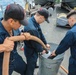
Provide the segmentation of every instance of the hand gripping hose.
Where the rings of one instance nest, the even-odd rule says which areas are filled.
[[[2,75],[9,75],[9,62],[10,56],[10,52],[4,52],[3,62],[2,71]],[[10,40],[15,41],[19,41],[26,40],[26,36],[24,35],[20,35],[22,36],[14,36],[7,38]],[[46,46],[45,45],[40,39],[36,37],[31,35],[31,39],[29,40],[33,40],[41,44],[46,51],[47,52]]]

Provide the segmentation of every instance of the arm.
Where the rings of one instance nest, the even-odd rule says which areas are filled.
[[[63,39],[60,43],[55,52],[54,50],[51,55],[54,56],[55,56],[64,52],[70,47],[71,47],[74,41],[74,36],[72,32],[70,31],[69,30]]]

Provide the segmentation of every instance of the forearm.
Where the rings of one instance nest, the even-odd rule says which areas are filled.
[[[43,44],[47,44],[47,42],[43,34],[42,33],[41,40],[45,43]]]
[[[69,43],[68,45],[67,41],[64,40],[63,39],[57,48],[55,52],[56,55],[64,53],[69,47]]]
[[[56,52],[55,52],[57,55],[62,53],[66,51],[69,47],[71,47],[74,41],[74,36],[72,32],[70,31],[68,32],[67,33],[60,43],[57,49],[56,48]]]
[[[21,36],[15,36],[9,37],[9,40],[16,41],[21,41],[26,40],[25,36],[23,35],[19,35]]]
[[[11,51],[12,47],[13,48],[10,44],[12,43],[8,41],[7,41],[2,44],[0,44],[0,53],[6,51]],[[17,41],[26,40],[26,37],[23,35],[19,35],[21,36],[13,36],[6,39],[13,41]],[[8,42],[9,42],[9,43],[8,44]]]

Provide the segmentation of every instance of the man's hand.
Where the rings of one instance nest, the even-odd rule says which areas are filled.
[[[55,49],[51,54],[51,56],[56,56],[55,51]]]
[[[51,59],[55,58],[56,57],[55,50],[54,50],[48,58]]]
[[[12,41],[7,38],[6,38],[3,43],[4,50],[2,51],[12,51],[14,47],[14,41]]]
[[[27,32],[23,33],[20,34],[23,35],[24,35],[26,40],[30,40],[31,38],[31,34]]]
[[[50,45],[48,44],[46,44],[46,48],[49,50],[50,49]]]
[[[40,53],[42,53],[42,55],[46,53],[46,51],[44,50]]]

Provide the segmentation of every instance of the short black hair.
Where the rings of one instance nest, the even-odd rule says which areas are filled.
[[[76,15],[76,10],[71,10],[67,15],[67,20],[70,16],[75,15]]]

